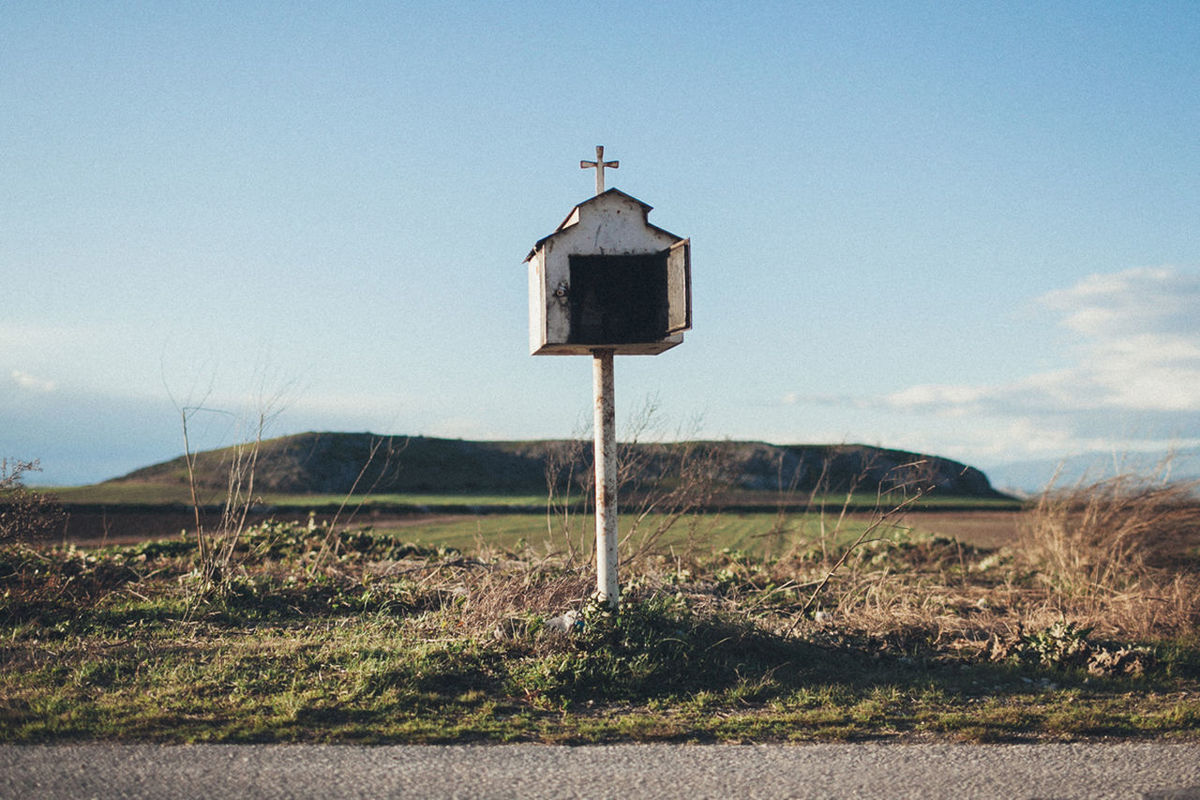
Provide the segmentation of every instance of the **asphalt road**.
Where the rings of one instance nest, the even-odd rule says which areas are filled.
[[[101,798],[635,798],[955,798],[1047,799],[1052,798],[1139,798],[1200,800],[1200,744],[1123,743],[1042,745],[830,744],[784,746],[626,745],[571,748],[533,745],[434,746],[383,746],[217,745],[171,746],[139,745],[0,746],[0,797],[43,800]]]

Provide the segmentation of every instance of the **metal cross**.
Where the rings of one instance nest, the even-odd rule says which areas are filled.
[[[604,169],[607,167],[615,169],[619,167],[619,161],[604,161],[604,146],[596,146],[596,160],[592,161],[580,160],[580,169],[596,168],[596,195],[602,194],[605,190],[604,175]]]

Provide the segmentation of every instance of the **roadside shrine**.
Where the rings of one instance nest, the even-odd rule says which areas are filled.
[[[604,189],[604,169],[620,167],[617,161],[605,161],[603,146],[596,146],[596,161],[580,161],[580,167],[596,169],[596,195],[574,207],[554,232],[536,242],[528,257],[530,349],[532,355],[591,355],[593,360],[597,598],[615,610],[619,599],[617,541],[617,479],[614,386],[614,355],[655,355],[680,344],[692,324],[690,241],[647,222],[652,207],[616,188]]]

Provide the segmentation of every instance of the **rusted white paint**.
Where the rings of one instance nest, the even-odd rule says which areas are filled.
[[[536,355],[588,355],[598,346],[612,346],[616,354],[650,355],[660,353],[683,342],[682,332],[691,327],[690,284],[690,251],[688,240],[648,223],[648,214],[652,207],[614,188],[577,205],[552,234],[538,241],[527,258],[529,287],[530,352]],[[570,343],[570,255],[646,255],[671,251],[668,270],[668,316],[672,333],[657,341],[613,344],[602,342]]]
[[[595,525],[597,570],[597,599],[613,610],[617,609],[619,598],[618,565],[617,448],[615,428],[614,354],[612,348],[594,350],[593,357],[594,417]]]

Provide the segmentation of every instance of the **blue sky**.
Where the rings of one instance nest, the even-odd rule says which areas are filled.
[[[938,453],[981,466],[1092,451],[1200,445],[1200,8],[1196,3],[518,3],[7,3],[0,16],[0,454],[41,460],[44,482],[90,483],[182,452],[178,407],[203,406],[191,423],[198,446],[232,443],[261,409],[275,411],[269,434],[338,430],[498,439],[579,436],[590,418],[591,368],[586,358],[527,356],[525,253],[592,192],[593,176],[577,167],[601,143],[622,166],[607,181],[653,206],[651,222],[693,240],[695,326],[683,345],[659,356],[617,359],[617,400],[622,420],[653,398],[664,434],[798,442],[861,442]]]

